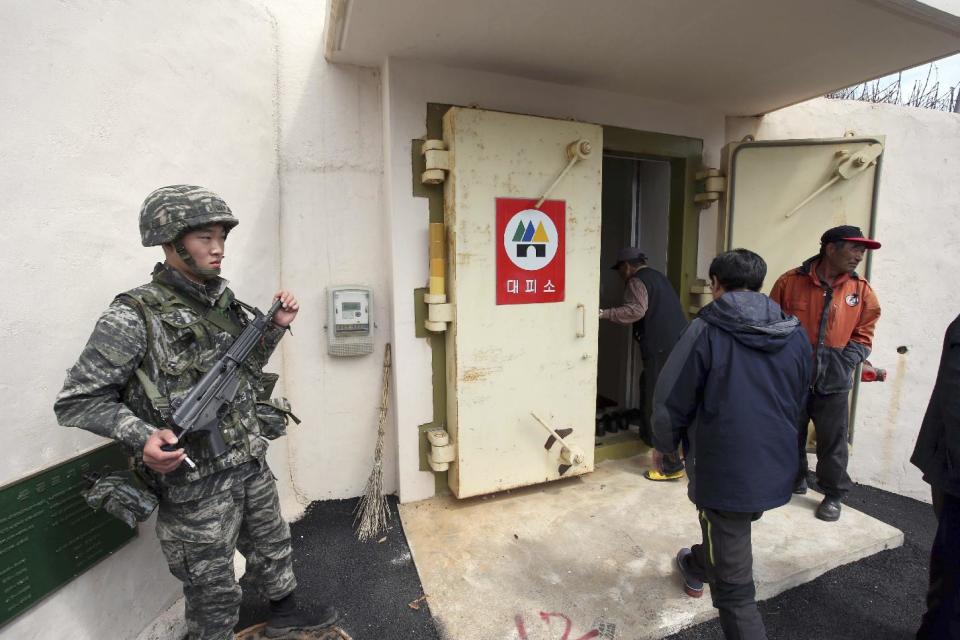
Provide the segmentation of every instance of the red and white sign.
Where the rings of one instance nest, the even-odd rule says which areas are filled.
[[[496,305],[560,302],[564,300],[565,272],[565,201],[551,200],[543,202],[539,209],[535,209],[536,199],[496,198]]]

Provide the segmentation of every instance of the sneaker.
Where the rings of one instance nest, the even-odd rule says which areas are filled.
[[[664,473],[652,468],[644,473],[644,477],[649,480],[656,481],[671,481],[681,479],[685,477],[685,470],[683,469],[670,473]]]
[[[270,602],[270,614],[264,630],[266,637],[271,638],[286,638],[295,633],[300,632],[318,631],[331,626],[339,619],[339,613],[331,606],[320,606],[315,614],[311,614],[298,609],[292,594],[281,600]]]
[[[816,510],[816,518],[829,522],[833,522],[839,519],[841,512],[841,499],[836,497],[825,496]]]
[[[679,571],[683,580],[685,593],[691,597],[698,598],[703,595],[704,585],[703,581],[694,577],[687,567],[687,559],[692,553],[691,549],[687,548],[683,548],[678,551],[675,559]]]

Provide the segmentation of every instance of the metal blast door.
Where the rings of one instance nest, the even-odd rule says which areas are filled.
[[[457,452],[448,474],[452,492],[461,498],[568,477],[593,470],[599,277],[602,129],[597,125],[465,108],[451,108],[443,119],[444,142],[449,151],[449,174],[444,185],[444,213],[449,261],[449,296],[454,312],[447,338],[447,427]],[[561,435],[561,442],[550,436],[549,428]],[[553,184],[547,200],[537,204]]]

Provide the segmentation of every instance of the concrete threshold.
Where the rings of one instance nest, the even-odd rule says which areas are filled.
[[[708,593],[698,600],[686,596],[672,561],[677,549],[700,541],[696,511],[686,496],[686,482],[652,483],[641,476],[649,466],[649,455],[600,463],[592,474],[490,496],[458,500],[449,495],[399,506],[404,530],[441,637],[447,640],[586,640],[592,638],[623,640],[657,639],[716,616]],[[903,543],[903,532],[845,506],[837,523],[824,523],[813,516],[821,494],[810,492],[767,514],[753,526],[754,572],[760,600],[811,580],[831,569]]]

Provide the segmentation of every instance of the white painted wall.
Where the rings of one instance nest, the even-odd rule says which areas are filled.
[[[0,468],[0,485],[104,443],[98,436],[57,426],[51,406],[69,365],[75,360],[97,317],[116,293],[146,281],[160,251],[140,247],[137,220],[140,203],[151,190],[165,184],[191,182],[207,186],[222,194],[243,222],[230,239],[226,268],[242,298],[264,302],[277,282],[278,267],[275,108],[274,24],[262,9],[248,3],[212,0],[203,4],[135,2],[62,3],[51,0],[25,3],[2,3],[0,18],[0,110],[5,132],[0,137],[0,189],[5,193],[0,239],[4,271],[0,312],[0,402],[4,406],[5,453]],[[2,629],[3,637],[45,640],[55,628],[78,640],[133,637],[179,596],[179,585],[168,573],[150,524],[142,527],[138,538]]]
[[[888,369],[888,381],[861,385],[849,471],[855,481],[929,501],[929,488],[908,460],[935,380],[945,328],[960,312],[960,305],[952,293],[951,275],[960,271],[960,220],[956,210],[960,195],[960,183],[956,178],[960,169],[960,115],[915,108],[818,99],[790,107],[757,119],[729,119],[728,140],[736,140],[755,130],[758,139],[839,137],[849,130],[861,135],[886,135],[878,205],[876,238],[884,244],[874,255],[870,280],[880,299],[882,311],[870,360],[876,366]],[[809,238],[811,253],[815,252],[819,238]],[[895,349],[903,344],[910,350],[901,356]]]
[[[595,123],[702,138],[707,163],[718,163],[725,123],[721,114],[630,96],[488,73],[390,58],[383,72],[385,178],[384,183],[389,229],[393,302],[395,364],[404,374],[397,378],[396,403],[400,500],[407,502],[430,497],[434,492],[433,473],[419,471],[417,426],[432,421],[431,356],[427,341],[414,335],[413,289],[427,285],[428,221],[427,200],[412,196],[411,140],[425,136],[426,104],[430,102],[478,106],[482,108],[542,116],[576,119]]]
[[[184,182],[202,184],[220,193],[242,221],[228,243],[225,273],[240,298],[262,307],[281,282],[300,295],[304,310],[271,366],[285,373],[286,391],[303,423],[291,438],[275,442],[268,457],[278,479],[286,517],[297,517],[309,500],[359,495],[370,470],[375,438],[383,342],[390,336],[390,292],[380,198],[381,151],[379,77],[377,70],[328,66],[321,53],[325,3],[302,0],[271,1],[213,0],[203,3],[107,2],[67,3],[40,0],[0,5],[0,111],[5,127],[0,142],[0,186],[6,194],[0,236],[4,270],[0,316],[0,400],[5,408],[7,454],[0,463],[0,485],[103,444],[97,436],[56,426],[51,402],[99,315],[115,294],[146,281],[160,250],[140,248],[136,217],[141,201],[156,186]],[[169,575],[149,522],[134,541],[2,629],[4,637],[47,639],[51,629],[68,629],[72,639],[179,637],[184,628],[176,603],[180,585]],[[334,360],[325,356],[323,289],[330,283],[367,283],[376,289],[379,332],[376,355],[353,360]],[[396,487],[394,458],[388,453],[384,480],[388,491]],[[168,609],[153,629],[144,627]],[[281,264],[280,243],[289,247]]]
[[[390,339],[391,299],[387,239],[381,196],[382,168],[380,88],[379,70],[330,64],[323,57],[322,42],[325,2],[280,0],[269,3],[277,21],[279,38],[280,136],[280,224],[283,283],[298,293],[303,307],[291,336],[282,342],[286,391],[304,423],[272,447],[271,465],[289,482],[281,484],[285,506],[293,514],[315,500],[360,496],[372,467],[380,400],[384,343]],[[345,284],[373,286],[376,345],[372,356],[335,358],[327,355],[325,288]],[[392,406],[388,413],[383,485],[388,493],[396,490],[395,442]]]

